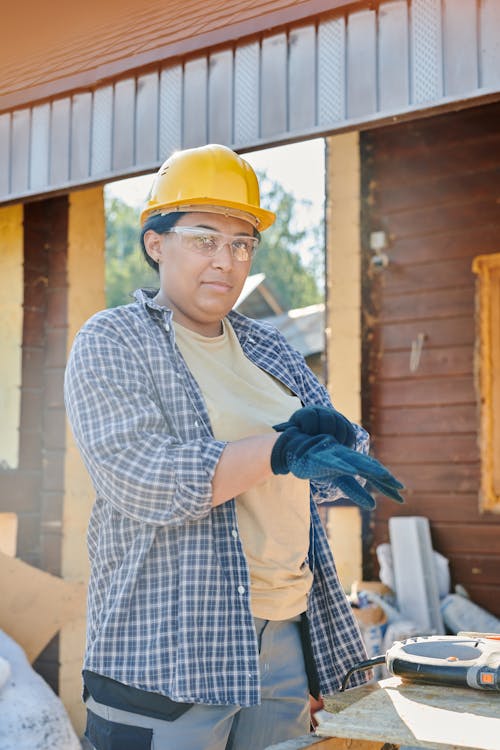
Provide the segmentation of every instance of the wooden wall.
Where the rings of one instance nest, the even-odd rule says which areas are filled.
[[[464,584],[474,601],[500,617],[500,515],[479,512],[478,399],[475,384],[475,280],[470,267],[475,254],[500,252],[500,103],[364,132],[361,137],[363,202],[362,207],[364,262],[364,347],[363,418],[372,433],[374,454],[388,465],[407,487],[405,506],[400,507],[382,498],[370,522],[370,553],[365,576],[377,576],[375,547],[388,539],[387,519],[392,515],[421,515],[429,517],[434,548],[449,558],[453,582]],[[370,264],[370,233],[383,230],[388,238],[389,267],[377,272]],[[414,372],[410,366],[411,347],[421,334],[424,338],[420,360]]]
[[[19,430],[19,464],[17,469],[0,470],[0,511],[17,513],[18,520],[17,556],[33,565],[56,575],[61,573],[62,508],[64,492],[65,417],[63,398],[63,379],[66,356],[67,323],[66,316],[67,286],[66,274],[68,197],[60,197],[26,204],[24,208],[24,282],[21,407]],[[57,639],[37,659],[36,668],[57,690]]]

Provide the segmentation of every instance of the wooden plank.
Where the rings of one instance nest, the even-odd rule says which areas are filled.
[[[451,432],[456,433],[475,433],[477,425],[477,408],[475,403],[470,405],[432,406],[424,406],[404,408],[398,407],[380,410],[376,423],[377,435],[394,435],[447,434]]]
[[[206,57],[199,58],[187,61],[184,67],[184,76],[183,121],[183,148],[197,147],[206,143],[208,131],[207,114],[207,96],[208,62]]]
[[[285,33],[280,33],[263,39],[261,49],[261,97],[260,101],[261,121],[261,137],[266,138],[287,130],[288,111],[287,62],[287,39]]]
[[[481,41],[480,56],[480,85],[487,87],[497,87],[500,81],[500,6],[497,0],[482,0],[480,7],[480,37]]]
[[[440,378],[435,378],[431,376],[427,378],[392,380],[389,385],[386,381],[377,380],[372,389],[372,396],[379,409],[410,406],[416,407],[432,405],[476,404],[476,394],[472,374],[468,376],[459,376]]]
[[[71,125],[70,121],[71,113],[71,100],[69,96],[52,102],[51,107],[50,152],[50,159],[49,180],[51,185],[58,185],[65,184],[69,181],[70,171],[69,155],[70,153],[70,135]]]
[[[40,486],[41,480],[40,473],[35,471],[18,470],[0,471],[0,512],[7,512],[11,511],[20,514],[34,512],[38,511]]]
[[[477,19],[476,21],[477,7],[476,0],[461,0],[459,12],[455,3],[451,2],[444,2],[443,29],[444,71],[444,94],[449,96],[469,90],[475,90],[479,85],[478,52]]]
[[[473,554],[454,554],[451,569],[454,581],[460,581],[465,587],[472,582],[474,585],[483,586],[495,584],[500,584],[500,554],[487,555],[479,553]]]
[[[30,189],[35,191],[45,189],[48,183],[49,169],[49,155],[50,117],[51,114],[49,102],[33,107],[32,114],[30,158]]]
[[[234,145],[255,142],[260,136],[260,47],[257,41],[237,47],[235,54],[234,87]]]
[[[386,523],[393,515],[404,516],[423,516],[428,518],[432,523],[436,522],[447,523],[452,515],[454,521],[461,523],[476,523],[480,522],[478,493],[463,494],[459,492],[453,493],[444,493],[434,492],[430,489],[424,493],[417,490],[407,481],[399,465],[391,464],[391,470],[405,485],[404,497],[405,503],[397,507],[389,500],[380,495],[377,507],[377,523]],[[433,465],[437,468],[442,468],[445,472],[447,466]],[[424,469],[429,467],[419,465],[419,468]],[[449,490],[449,484],[444,490]],[[460,581],[460,577],[454,580]]]
[[[318,69],[317,74],[318,100],[318,125],[330,126],[335,122],[343,120],[346,116],[346,23],[344,17],[340,17],[321,22],[318,29]]]
[[[472,352],[468,346],[431,349],[425,347],[425,341],[418,367],[415,371],[411,371],[411,350],[409,349],[405,352],[385,352],[381,355],[379,381],[388,381],[387,387],[391,387],[390,378],[415,378],[435,376],[440,377],[472,375],[473,369]],[[453,385],[449,381],[450,391]]]
[[[90,170],[92,175],[107,174],[111,171],[112,157],[112,135],[113,87],[109,85],[95,89],[92,101],[91,132],[91,141]]]
[[[402,185],[415,183],[436,178],[487,170],[492,168],[491,155],[498,146],[500,135],[496,132],[468,139],[462,139],[457,143],[436,143],[434,147],[428,144],[413,141],[407,149],[398,150],[398,159],[394,159],[394,150],[391,156],[389,149],[385,152],[377,149],[377,154],[375,167],[379,170],[384,169],[384,186],[393,185],[398,182]],[[439,148],[439,158],[436,157],[436,152]]]
[[[159,127],[159,138],[160,160],[165,160],[176,150],[182,148],[182,68],[179,64],[165,68],[161,71],[160,78]]]
[[[289,127],[291,131],[302,131],[315,126],[316,104],[316,52],[315,48],[316,42],[316,30],[313,24],[292,30],[289,35],[289,61],[288,66],[289,74],[288,87],[289,109]]]
[[[118,170],[134,164],[135,140],[135,102],[136,82],[134,78],[128,78],[116,83],[114,87],[113,126],[113,152],[112,156],[113,168]]]
[[[498,247],[498,225],[494,222],[489,225],[483,225],[472,222],[468,227],[461,227],[459,231],[452,225],[443,233],[432,236],[432,241],[424,241],[418,236],[395,237],[390,249],[391,256],[394,252],[395,257],[404,257],[407,263],[413,261],[424,263],[439,259],[467,257],[472,262],[473,255],[492,252],[496,252]]]
[[[479,460],[477,441],[476,435],[449,435],[445,440],[440,436],[387,436],[380,440],[374,439],[373,455],[387,465],[405,462],[418,464],[427,463],[432,464],[468,462],[475,462]]]
[[[225,50],[211,54],[209,58],[208,77],[208,140],[212,143],[231,144],[233,140],[233,120],[232,116],[233,106],[233,50]]]
[[[11,172],[11,192],[16,193],[23,193],[28,191],[29,185],[29,168],[31,111],[28,109],[22,109],[12,112],[11,129],[11,152],[10,156]]]
[[[474,299],[472,287],[459,289],[453,288],[449,289],[445,295],[441,290],[417,290],[412,294],[399,295],[388,297],[380,316],[379,320],[385,323],[394,321],[425,320],[438,318],[461,317],[465,315],[473,316],[474,308]]]
[[[500,543],[500,528],[498,524],[445,524],[433,523],[432,530],[432,537],[439,549],[446,549],[448,554],[462,554],[466,553],[493,554],[499,555]]]
[[[378,12],[379,40],[378,65],[379,73],[379,105],[381,110],[392,110],[409,105],[410,101],[409,70],[408,65],[409,48],[408,25],[408,6],[405,0],[395,2],[388,2],[381,4]]]
[[[426,320],[423,326],[420,321],[385,321],[378,331],[381,351],[387,351],[403,349],[408,352],[411,348],[411,342],[417,338],[419,332],[425,332],[427,346],[434,348],[449,346],[453,347],[473,344],[475,327],[473,316],[468,313],[467,315],[448,318]]]
[[[0,172],[0,195],[8,196],[10,190],[10,173],[11,169],[10,164],[10,157],[11,117],[10,113],[0,114],[0,164],[4,165]]]
[[[466,229],[475,224],[490,224],[500,226],[500,218],[497,204],[494,195],[490,193],[488,198],[476,200],[465,200],[459,203],[438,206],[424,207],[417,206],[411,209],[392,214],[387,219],[389,233],[400,238],[408,236],[425,238],[428,243],[432,235],[436,233],[447,233],[452,226],[455,230]]]
[[[440,205],[446,206],[458,203],[462,203],[466,200],[486,200],[491,196],[492,186],[497,183],[498,177],[494,164],[486,168],[468,173],[460,174],[459,180],[456,174],[447,176],[438,175],[423,182],[404,182],[398,185],[388,185],[377,183],[372,191],[379,210],[385,214],[390,214],[397,211],[408,210],[415,206],[422,208]]]
[[[452,287],[467,287],[474,280],[469,257],[432,262],[421,264],[406,263],[404,259],[399,254],[389,252],[391,262],[388,268],[384,271],[383,278],[384,291],[388,294],[400,294],[424,288],[428,290],[445,289]]]
[[[158,159],[158,105],[159,77],[157,71],[139,76],[137,80],[135,121],[136,119],[136,145],[135,154],[136,162],[142,166],[148,165],[155,166]]]
[[[412,82],[412,99],[415,104],[439,100],[443,93],[443,72],[441,22],[441,0],[413,0],[411,9],[412,19],[410,30],[411,44],[410,42]]]
[[[92,98],[90,93],[85,92],[73,96],[72,101],[71,124],[71,153],[70,176],[73,181],[81,180],[85,180],[89,177],[90,159],[91,110]]]
[[[377,76],[376,53],[377,44],[376,33],[376,13],[372,10],[361,10],[348,17],[347,34],[347,55],[346,72],[347,94],[347,117],[355,119],[377,111]]]

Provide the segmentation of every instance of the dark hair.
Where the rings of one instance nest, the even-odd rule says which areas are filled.
[[[142,228],[140,236],[140,244],[146,262],[157,272],[159,271],[158,263],[149,255],[145,247],[144,240],[144,235],[148,230],[152,230],[160,234],[164,233],[173,227],[184,214],[185,212],[178,211],[162,215],[160,214],[153,215],[148,218]]]

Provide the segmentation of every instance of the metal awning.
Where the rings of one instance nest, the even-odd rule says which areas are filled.
[[[154,170],[174,150],[217,141],[241,151],[420,115],[427,112],[447,110],[500,98],[500,3],[496,0],[388,0],[372,8],[351,6],[322,15],[314,21],[301,20],[276,33],[263,33],[180,58],[176,58],[93,88],[0,114],[0,202],[12,201]]]

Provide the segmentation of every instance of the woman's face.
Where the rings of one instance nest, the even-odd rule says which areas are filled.
[[[174,321],[205,336],[216,336],[221,334],[221,321],[233,307],[241,292],[251,267],[251,258],[243,261],[234,259],[228,242],[211,258],[186,248],[184,237],[175,233],[159,234],[150,229],[144,236],[144,242],[147,252],[159,264],[160,289],[155,301],[172,309]],[[253,236],[253,226],[244,220],[206,212],[185,213],[176,224],[174,228],[190,227],[210,230],[233,236]]]

